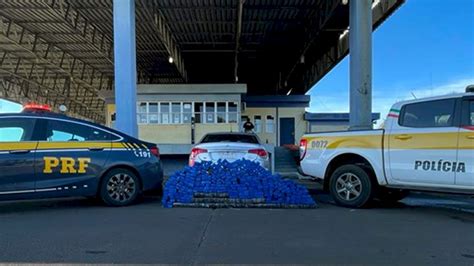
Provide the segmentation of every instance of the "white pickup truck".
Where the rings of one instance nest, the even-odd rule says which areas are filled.
[[[337,204],[349,207],[365,207],[375,198],[394,201],[402,199],[411,190],[455,193],[474,194],[474,93],[468,88],[466,93],[400,102],[393,105],[384,124],[384,129],[376,130],[305,134],[300,141],[301,170],[304,174],[322,180],[325,190],[329,191]]]

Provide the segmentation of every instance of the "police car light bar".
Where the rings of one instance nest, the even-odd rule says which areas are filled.
[[[38,111],[50,111],[52,110],[50,106],[46,104],[40,104],[28,103],[23,106],[23,110]]]

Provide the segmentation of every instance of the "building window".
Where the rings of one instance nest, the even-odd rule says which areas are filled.
[[[151,102],[149,103],[148,104],[148,122],[151,124],[157,124],[159,123],[159,119],[158,104],[157,102]]]
[[[274,133],[274,117],[270,115],[268,115],[266,116],[265,127],[265,132],[268,133]]]
[[[256,133],[260,133],[262,132],[261,128],[262,130],[262,120],[260,115],[255,115],[257,116],[254,116],[255,131]]]
[[[237,120],[239,112],[238,111],[238,103],[236,102],[228,102],[228,123],[235,123],[239,122]]]
[[[172,111],[171,116],[172,117],[171,122],[174,124],[180,124],[181,122],[181,103],[179,103],[173,102],[171,106],[172,110],[171,109],[171,113]]]
[[[210,124],[221,123],[238,123],[238,118],[240,114],[238,107],[238,102],[156,102],[137,102],[137,119],[139,124],[184,124],[191,123],[192,117],[194,117],[195,123],[206,123]]]
[[[206,106],[205,110],[205,114],[206,118],[205,123],[215,123],[215,103],[213,102],[206,102],[205,105]]]
[[[226,118],[226,102],[218,102],[217,105],[217,123],[226,123],[227,119]]]
[[[191,123],[192,113],[192,103],[188,102],[189,103],[183,103],[183,119],[182,117],[183,123]]]
[[[141,102],[137,104],[137,119],[139,124],[146,124],[148,123],[147,118],[147,103],[145,102]]]
[[[170,103],[166,103],[162,102],[163,103],[160,103],[161,124],[169,124],[170,122]]]
[[[202,118],[204,114],[203,103],[199,102],[195,102],[197,103],[194,103],[194,111],[195,123],[203,123],[203,119]]]

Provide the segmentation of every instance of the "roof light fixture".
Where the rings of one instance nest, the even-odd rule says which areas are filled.
[[[28,103],[23,106],[23,110],[32,111],[51,111],[51,107],[49,105],[45,104],[38,104],[32,103]]]

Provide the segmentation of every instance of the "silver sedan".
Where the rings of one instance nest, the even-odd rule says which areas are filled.
[[[226,160],[229,162],[233,162],[237,160],[244,159],[257,162],[263,167],[267,169],[269,168],[269,158],[268,153],[255,134],[241,133],[212,133],[205,135],[202,139],[192,150],[189,159],[189,165],[192,166],[196,163],[207,161],[216,162],[219,160]]]

